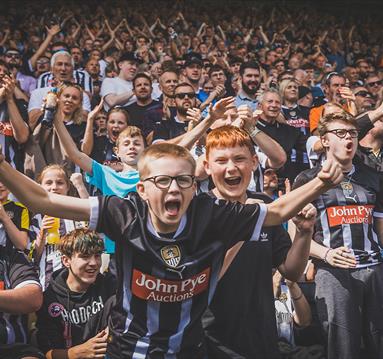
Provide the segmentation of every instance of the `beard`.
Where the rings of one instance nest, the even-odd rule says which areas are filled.
[[[242,88],[245,93],[253,95],[258,91],[260,85],[259,83],[251,82],[249,83],[256,85],[254,88],[251,88],[245,84],[242,80]]]

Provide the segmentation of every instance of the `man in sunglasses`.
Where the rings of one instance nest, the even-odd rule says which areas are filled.
[[[361,86],[360,86],[353,88],[353,92],[355,96],[355,103],[358,114],[368,111],[372,110],[375,106],[376,102],[374,97],[372,93],[365,87]]]
[[[153,139],[153,143],[157,142],[171,139],[179,136],[187,132],[189,119],[187,117],[187,110],[196,107],[196,95],[193,88],[190,84],[186,83],[181,83],[176,86],[174,90],[174,97],[176,109],[176,113],[175,116],[170,118],[170,120],[163,120],[155,127],[154,132]]]
[[[383,82],[382,81],[376,73],[372,73],[367,77],[365,81],[365,85],[368,91],[374,96],[376,100],[380,100],[382,97],[382,86]]]
[[[20,71],[22,66],[22,57],[19,50],[15,48],[9,48],[5,54],[4,59],[8,66],[11,72],[18,83],[22,91],[29,97],[31,92],[36,88],[37,83],[36,79],[30,76],[26,75]]]
[[[324,115],[318,125],[318,129],[327,160],[336,160],[341,166],[345,177],[341,183],[316,199],[313,203],[318,212],[310,254],[314,258],[317,271],[315,279],[316,285],[316,301],[318,314],[327,343],[327,359],[343,358],[361,358],[361,338],[363,337],[366,358],[379,358],[383,349],[383,313],[381,305],[383,301],[383,259],[380,251],[383,236],[383,196],[382,177],[374,169],[354,159],[358,146],[358,133],[356,120],[346,112],[335,115]],[[321,168],[321,163],[316,166],[299,174],[293,188],[301,186],[311,180]]]

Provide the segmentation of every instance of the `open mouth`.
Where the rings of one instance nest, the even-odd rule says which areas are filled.
[[[350,142],[346,144],[346,149],[350,151],[350,149],[351,151],[353,147],[353,143]]]
[[[171,216],[177,216],[180,210],[181,203],[177,200],[170,200],[165,202],[165,209],[167,213]]]
[[[112,132],[111,132],[113,137],[116,138],[119,136],[120,132],[119,130],[112,130]]]
[[[230,186],[234,186],[238,185],[241,181],[241,177],[229,177],[231,178],[226,178],[224,179],[226,184],[228,184]]]

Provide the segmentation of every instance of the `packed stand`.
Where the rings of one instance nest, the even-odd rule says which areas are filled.
[[[343,15],[294,2],[279,4],[241,2],[227,5],[163,1],[148,2],[31,3],[4,3],[0,18],[0,319],[0,358],[210,358],[381,358],[383,351],[383,162],[383,62],[379,16]]]

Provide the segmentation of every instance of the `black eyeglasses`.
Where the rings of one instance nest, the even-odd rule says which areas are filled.
[[[175,97],[179,99],[185,99],[183,98],[188,97],[190,99],[194,99],[196,97],[195,93],[177,93],[179,94],[175,94]]]
[[[373,87],[382,85],[382,80],[377,80],[379,81],[369,82],[371,83],[366,83],[366,86],[370,86]]]
[[[351,137],[352,138],[357,138],[358,136],[358,131],[355,129],[349,129],[351,130],[343,129],[334,129],[332,130],[327,131],[324,133],[332,133],[336,135],[337,137],[341,138],[345,138],[348,133]]]
[[[370,92],[366,91],[360,91],[356,93],[355,92],[355,96],[368,97],[372,98],[373,96]]]
[[[177,184],[181,189],[185,189],[189,188],[193,185],[195,177],[196,176],[190,175],[169,176],[165,175],[157,175],[159,176],[155,176],[144,179],[143,182],[148,181],[149,181],[153,182],[156,187],[160,189],[169,189],[169,188],[174,180],[176,180]]]

